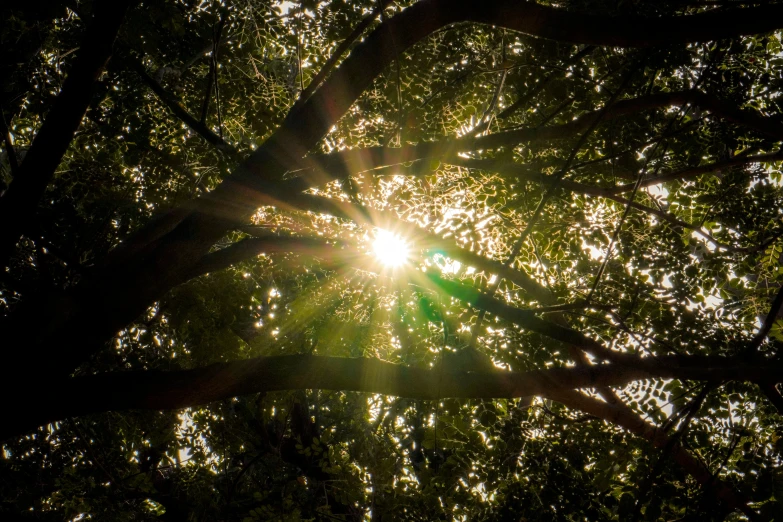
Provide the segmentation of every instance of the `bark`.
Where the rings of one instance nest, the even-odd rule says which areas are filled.
[[[36,136],[8,190],[0,200],[0,257],[0,268],[4,268],[12,254],[26,224],[36,219],[36,208],[64,155],[67,150],[92,98],[95,83],[110,58],[112,48],[125,14],[132,0],[120,0],[113,2],[103,1],[95,2],[95,14],[87,30],[79,52],[58,96]]]
[[[636,380],[659,378],[719,382],[731,380],[767,382],[778,380],[783,373],[783,364],[740,364],[734,359],[720,357],[678,356],[635,358],[632,365],[607,365],[514,372],[497,371],[485,372],[452,372],[403,366],[369,358],[347,358],[306,355],[290,355],[259,358],[216,364],[192,370],[174,371],[131,371],[72,378],[49,384],[42,390],[45,402],[32,398],[19,398],[10,403],[9,421],[1,431],[5,437],[63,418],[101,412],[134,409],[163,410],[193,407],[236,396],[282,390],[313,389],[375,393],[418,399],[457,398],[514,398],[537,395],[558,399],[558,391],[623,385]],[[597,415],[630,430],[631,422],[621,408],[612,408],[619,418]],[[637,417],[633,420],[634,432],[643,421]]]

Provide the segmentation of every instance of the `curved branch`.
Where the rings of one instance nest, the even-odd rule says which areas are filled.
[[[717,357],[652,357],[636,360],[635,366],[604,365],[589,367],[559,368],[526,372],[452,372],[403,366],[375,359],[330,357],[307,355],[289,355],[257,358],[217,364],[191,370],[173,371],[130,371],[72,378],[51,384],[47,401],[31,406],[19,403],[7,418],[24,418],[25,425],[3,428],[2,437],[63,418],[100,412],[133,409],[163,410],[198,406],[221,399],[261,392],[301,389],[321,389],[375,393],[421,399],[456,398],[514,398],[532,395],[541,395],[557,399],[557,391],[606,386],[620,386],[633,381],[654,378],[671,378],[720,382],[730,379],[760,381],[779,378],[783,371],[782,364],[739,365],[732,359]],[[615,418],[606,418],[612,422],[625,426]],[[644,422],[637,418],[635,424]]]

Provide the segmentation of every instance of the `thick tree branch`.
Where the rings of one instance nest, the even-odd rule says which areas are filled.
[[[21,235],[24,225],[35,219],[37,205],[67,150],[92,98],[94,85],[109,59],[113,45],[127,10],[133,0],[119,0],[115,2],[101,0],[94,3],[95,15],[89,25],[77,56],[60,92],[18,170],[7,191],[0,200],[0,269],[5,267]]]
[[[221,399],[261,392],[301,389],[320,389],[374,393],[421,399],[452,398],[514,398],[532,395],[541,395],[558,399],[557,391],[606,386],[620,386],[636,380],[666,378],[720,382],[727,380],[761,381],[779,378],[783,371],[783,364],[738,365],[735,360],[718,357],[665,357],[636,359],[636,367],[608,365],[540,370],[522,373],[498,371],[488,372],[447,372],[403,366],[373,359],[294,355],[267,357],[216,364],[192,370],[174,371],[133,371],[72,378],[48,386],[53,393],[33,408],[32,416],[23,413],[27,425],[3,429],[3,437],[55,420],[92,413],[133,409],[163,410],[198,406]],[[603,414],[598,416],[627,428],[628,422]],[[18,409],[27,411],[26,400],[20,398]],[[633,421],[636,428],[642,421],[638,418]]]
[[[2,109],[0,109],[0,141],[5,140],[5,148],[9,163],[10,170],[12,178],[17,175],[19,167],[18,157],[16,153],[11,132],[8,126]],[[0,192],[0,197],[2,197],[2,192]]]

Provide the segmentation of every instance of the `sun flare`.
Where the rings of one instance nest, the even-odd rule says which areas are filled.
[[[375,239],[372,245],[373,252],[381,264],[391,267],[397,267],[402,265],[407,262],[409,255],[409,247],[406,241],[399,236],[391,232],[382,229],[378,229],[375,235]]]

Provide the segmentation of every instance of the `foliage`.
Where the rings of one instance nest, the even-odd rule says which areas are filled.
[[[448,24],[404,49],[393,34],[390,63],[354,101],[342,85],[349,108],[343,116],[319,105],[330,131],[278,179],[260,170],[252,188],[253,217],[232,223],[205,244],[203,262],[257,239],[260,247],[209,269],[149,253],[171,236],[138,243],[159,217],[186,204],[189,211],[241,177],[303,104],[299,96],[365,16],[373,22],[349,48],[355,51],[418,1],[380,3],[368,0],[195,2],[154,0],[131,5],[78,129],[0,275],[3,341],[8,353],[6,401],[14,404],[8,419],[36,416],[72,380],[116,372],[193,370],[217,363],[296,354],[375,359],[429,371],[431,379],[557,369],[601,363],[602,355],[519,321],[511,310],[526,310],[560,332],[576,332],[614,352],[653,361],[671,355],[720,357],[730,365],[779,366],[783,333],[773,302],[783,282],[781,30],[669,45],[586,46],[477,23]],[[783,401],[773,381],[736,378],[672,379],[654,375],[621,386],[582,389],[593,410],[581,411],[573,395],[540,393],[538,397],[396,397],[363,390],[312,389],[304,383],[267,390],[256,382],[243,394],[180,409],[162,408],[142,382],[132,393],[149,402],[141,410],[107,404],[84,415],[54,416],[6,436],[0,461],[0,515],[28,520],[648,520],[783,520]],[[35,10],[30,3],[2,6],[2,113],[6,128],[0,165],[3,188],[11,186],[78,55],[97,2],[81,1]],[[550,7],[591,17],[682,17],[754,6],[760,2],[627,2],[570,0]],[[410,251],[402,267],[386,267],[372,252],[380,228],[402,237]],[[123,306],[128,296],[142,296],[143,314]],[[111,313],[122,326],[101,338]],[[622,114],[612,109],[635,99],[643,104]],[[201,126],[180,119],[177,106]],[[193,393],[184,380],[179,397]],[[206,224],[226,216],[207,214]]]

